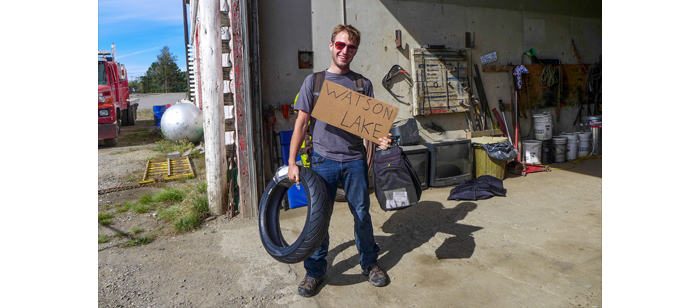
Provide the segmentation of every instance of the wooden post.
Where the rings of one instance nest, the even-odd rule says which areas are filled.
[[[226,165],[224,131],[223,84],[221,51],[222,47],[220,28],[221,24],[221,16],[219,6],[219,1],[204,1],[199,4],[201,25],[201,30],[199,34],[201,38],[200,54],[201,60],[201,81],[204,140],[206,153],[205,157],[208,199],[210,212],[219,215],[224,214],[227,205],[225,200],[226,182]]]
[[[252,110],[249,89],[251,88],[249,83],[250,77],[248,65],[249,57],[247,51],[249,47],[246,17],[246,0],[230,0],[231,36],[232,63],[233,67],[232,86],[234,94],[234,116],[236,127],[235,131],[238,174],[239,195],[240,201],[237,209],[243,217],[254,218],[258,216],[257,203],[256,167],[254,159],[254,138],[252,126]]]

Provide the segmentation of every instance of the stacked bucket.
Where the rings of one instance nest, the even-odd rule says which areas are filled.
[[[602,116],[582,117],[581,122],[583,127],[582,131],[567,133],[563,133],[559,136],[553,137],[553,118],[551,112],[545,112],[533,116],[535,136],[535,140],[525,140],[522,142],[523,146],[524,160],[526,163],[547,165],[553,163],[558,163],[575,160],[580,157],[602,154]]]
[[[527,140],[523,141],[524,159],[526,163],[535,164],[542,164],[546,165],[555,162],[559,162],[560,153],[557,150],[556,143],[553,137],[553,120],[550,112],[545,112],[541,114],[533,115],[535,136],[535,140]]]
[[[595,116],[582,118],[583,131],[568,133],[564,133],[560,136],[567,139],[566,148],[566,160],[571,161],[577,158],[592,155],[602,155],[602,140],[601,138],[602,116]]]

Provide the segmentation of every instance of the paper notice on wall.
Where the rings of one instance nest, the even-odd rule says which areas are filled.
[[[485,55],[481,57],[482,66],[483,65],[485,65],[496,62],[497,60],[497,56],[496,52],[492,52],[490,53]]]

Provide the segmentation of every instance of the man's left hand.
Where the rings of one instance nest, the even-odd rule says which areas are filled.
[[[388,137],[386,137],[379,138],[380,144],[378,145],[382,150],[386,150],[390,147],[391,139],[389,138],[387,138],[392,136],[392,134],[388,132]]]

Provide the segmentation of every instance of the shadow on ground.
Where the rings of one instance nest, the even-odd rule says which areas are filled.
[[[468,213],[476,209],[477,205],[471,202],[463,202],[452,208],[445,208],[440,202],[424,201],[412,207],[395,212],[384,224],[381,228],[383,232],[391,234],[390,236],[382,235],[375,235],[375,239],[380,248],[378,263],[384,270],[388,272],[401,261],[404,255],[429,242],[438,232],[455,235],[446,239],[435,251],[435,256],[439,259],[455,259],[470,258],[475,251],[475,244],[472,233],[482,229],[482,227],[461,224],[457,222],[466,217]],[[328,263],[332,265],[327,272],[324,284],[337,285],[348,285],[367,282],[367,277],[361,274],[344,274],[359,264],[359,253],[347,259],[335,262],[335,258],[342,252],[355,246],[355,241],[351,240],[341,244],[331,249],[328,255]]]

